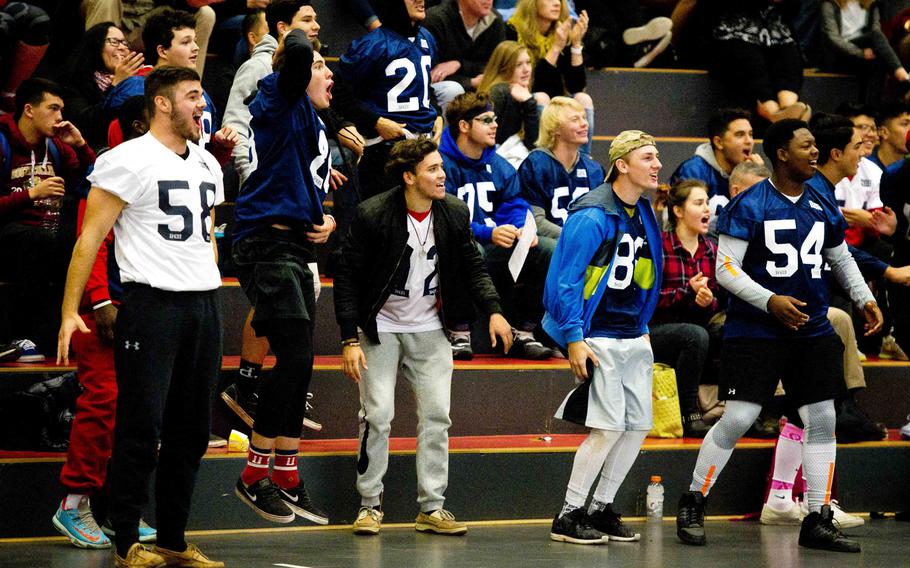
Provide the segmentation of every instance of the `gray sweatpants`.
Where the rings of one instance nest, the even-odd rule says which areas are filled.
[[[362,335],[361,344],[369,369],[363,371],[359,387],[361,407],[359,414],[360,424],[360,454],[358,462],[357,488],[362,498],[362,506],[378,506],[383,488],[382,480],[388,467],[390,425],[394,416],[395,388],[399,369],[408,381],[415,396],[418,417],[416,462],[418,485],[418,501],[421,511],[426,512],[442,508],[448,481],[448,430],[451,425],[449,414],[453,363],[451,347],[442,329],[419,333],[379,333],[379,345]]]

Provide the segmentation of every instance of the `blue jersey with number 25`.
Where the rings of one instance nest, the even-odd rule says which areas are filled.
[[[779,338],[823,336],[835,333],[827,318],[828,290],[823,275],[823,249],[836,247],[844,242],[846,223],[831,195],[826,195],[805,184],[803,193],[795,203],[775,188],[769,180],[764,180],[732,200],[721,212],[717,226],[718,233],[749,241],[742,268],[758,284],[776,294],[790,296],[807,303],[799,310],[809,315],[809,321],[797,331],[788,330],[772,314],[759,310],[732,294],[724,332],[725,337],[756,337]],[[725,265],[718,270],[736,270]]]

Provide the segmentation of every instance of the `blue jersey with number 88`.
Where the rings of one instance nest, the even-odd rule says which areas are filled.
[[[809,315],[809,321],[797,331],[789,331],[770,313],[761,311],[732,294],[724,330],[725,337],[810,337],[834,334],[827,317],[829,299],[827,286],[822,274],[824,267],[823,249],[838,247],[843,242],[846,223],[832,197],[824,194],[805,184],[803,193],[795,203],[775,188],[769,180],[765,180],[733,199],[721,213],[717,225],[718,233],[749,242],[742,267],[746,274],[761,286],[776,294],[790,296],[807,303],[799,310]],[[724,263],[718,270],[737,270]]]

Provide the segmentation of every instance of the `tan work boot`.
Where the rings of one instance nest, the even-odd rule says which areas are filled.
[[[163,566],[177,566],[185,568],[225,568],[225,563],[211,560],[207,557],[193,544],[187,544],[187,548],[184,552],[179,552],[155,546],[153,551],[158,554],[163,558],[164,562]]]
[[[379,533],[381,528],[381,523],[384,515],[382,511],[377,508],[368,506],[364,506],[359,509],[357,518],[353,524],[353,530],[354,534],[363,535],[375,535]]]
[[[443,535],[464,535],[467,531],[466,523],[458,522],[452,513],[444,509],[439,509],[430,514],[422,512],[416,518],[415,529],[420,532],[431,532]]]
[[[166,566],[164,558],[160,555],[137,542],[130,547],[125,558],[121,558],[114,547],[114,564],[115,568],[160,568]]]

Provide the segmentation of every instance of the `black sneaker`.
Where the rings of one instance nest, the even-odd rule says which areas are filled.
[[[833,524],[833,511],[829,505],[823,505],[820,512],[810,513],[802,522],[799,538],[799,545],[804,547],[830,551],[856,553],[861,551],[859,543],[844,536]]]
[[[577,544],[592,545],[607,544],[607,537],[591,525],[590,520],[584,508],[578,508],[562,516],[557,515],[552,523],[550,536],[551,540]]]
[[[317,524],[322,525],[328,524],[328,518],[326,514],[313,504],[304,486],[304,482],[301,480],[296,488],[288,489],[278,487],[278,495],[285,505],[296,514]]]
[[[710,429],[710,427],[703,421],[702,416],[698,411],[684,416],[683,417],[683,437],[700,438],[704,438]]]
[[[269,521],[279,523],[290,523],[295,519],[295,513],[285,503],[279,495],[278,488],[269,478],[265,477],[248,487],[239,479],[235,488],[235,493],[240,499],[244,503],[254,510],[261,517]]]
[[[450,342],[452,350],[453,360],[472,360],[473,356],[473,352],[470,339],[462,336],[450,336]]]
[[[633,542],[641,540],[641,535],[633,531],[622,522],[621,515],[613,510],[612,504],[607,504],[605,509],[597,511],[589,516],[590,523],[596,530],[606,535],[611,541],[626,542]]]
[[[553,351],[545,346],[534,338],[520,337],[516,335],[514,337],[512,346],[507,355],[511,357],[530,360],[542,360],[551,358],[553,355]]]
[[[706,538],[704,530],[704,520],[707,498],[699,491],[688,491],[681,496],[677,515],[677,535],[683,543],[691,545],[702,546],[706,544]]]
[[[244,393],[242,389],[235,383],[231,383],[221,394],[221,398],[230,409],[249,427],[253,427],[258,401],[258,395],[254,392],[250,394]]]

